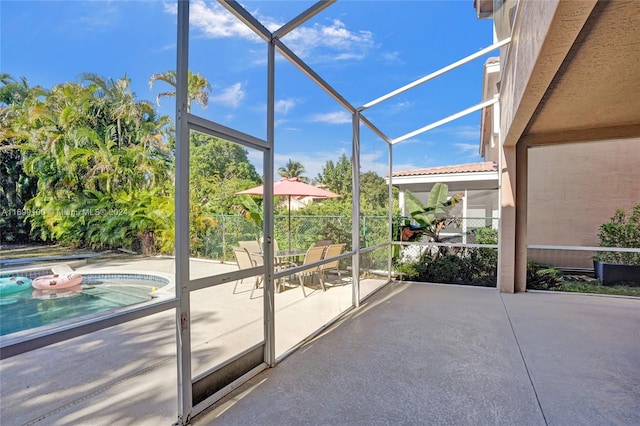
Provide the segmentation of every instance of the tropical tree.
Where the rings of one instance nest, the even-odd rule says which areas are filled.
[[[237,202],[235,193],[244,189],[262,183],[262,179],[248,159],[248,150],[240,145],[198,133],[193,133],[191,139],[191,150],[190,183],[192,202],[204,206],[206,211],[213,213],[229,213]]]
[[[59,241],[65,244],[101,248],[130,247],[138,243],[139,215],[128,217],[123,211],[122,194],[150,191],[157,196],[165,196],[171,187],[165,183],[172,177],[171,154],[164,142],[171,125],[169,117],[159,117],[151,103],[137,100],[130,88],[130,80],[125,77],[117,80],[104,78],[94,74],[85,74],[83,83],[62,83],[47,91],[31,91],[22,103],[8,106],[6,128],[3,124],[2,146],[12,144],[19,149],[25,174],[37,181],[37,194],[26,202],[27,218],[32,227],[32,232],[45,240]]]
[[[0,84],[2,85],[0,88],[0,104],[3,104],[7,106],[17,104],[25,100],[31,89],[25,76],[18,81],[10,75],[6,73],[0,73]]]
[[[297,178],[303,182],[307,182],[310,180],[302,175],[306,172],[305,168],[301,162],[293,161],[290,158],[287,163],[283,167],[279,167],[277,172],[280,177],[287,178]]]
[[[343,197],[352,194],[352,161],[343,153],[335,163],[331,160],[327,161],[320,174],[318,174],[315,180],[317,182],[326,185],[328,190],[343,195]]]
[[[189,112],[193,102],[199,103],[204,108],[206,108],[208,104],[209,93],[212,89],[210,84],[207,79],[198,73],[194,73],[190,70],[188,71],[187,104],[187,111]],[[156,73],[152,75],[149,81],[150,90],[156,81],[162,81],[172,86],[175,89],[172,91],[167,91],[159,93],[156,99],[159,106],[161,97],[176,97],[177,79],[177,73],[173,70],[172,70],[161,73]]]
[[[451,215],[451,211],[463,197],[463,193],[457,193],[450,197],[448,194],[448,186],[443,183],[436,183],[431,190],[426,206],[413,194],[409,191],[405,191],[405,205],[411,216],[420,226],[423,232],[431,238],[433,242],[442,242],[440,235],[441,231],[451,224],[457,223],[460,219]]]
[[[44,91],[39,87],[31,88],[26,78],[22,77],[19,81],[7,74],[0,74],[0,222],[0,244],[13,243],[23,243],[28,241],[30,232],[29,224],[24,221],[25,203],[37,193],[37,178],[27,175],[24,169],[23,157],[20,151],[20,145],[24,142],[23,135],[20,131],[20,126],[25,123],[21,118],[29,114],[22,111],[28,111],[36,97]]]
[[[346,205],[351,205],[352,201],[353,185],[352,181],[353,169],[352,161],[343,153],[339,159],[335,162],[331,160],[327,161],[320,174],[317,175],[315,182],[323,184],[331,191],[341,194],[342,198],[335,200],[339,203],[344,204],[344,208],[351,209]],[[386,216],[388,211],[388,202],[389,194],[388,185],[384,178],[372,171],[368,171],[360,174],[360,205],[361,213],[367,215],[377,215]],[[394,210],[400,211],[396,200],[394,203]],[[397,193],[397,189],[393,188],[394,193]]]
[[[191,252],[195,255],[206,254],[207,238],[211,237],[211,228],[218,226],[217,222],[212,215],[219,213],[229,213],[237,203],[236,192],[261,182],[261,178],[249,161],[247,150],[239,145],[196,132],[191,132],[190,138],[190,216],[192,225],[190,230]],[[211,86],[206,78],[197,73],[188,71],[187,106],[189,111],[193,102],[199,103],[203,108],[207,107]],[[158,105],[161,97],[176,97],[177,75],[175,71],[153,74],[149,82],[150,89],[156,81],[162,81],[172,86],[174,90],[160,93],[157,97]]]

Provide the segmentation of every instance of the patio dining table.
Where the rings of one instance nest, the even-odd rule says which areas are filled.
[[[301,264],[300,258],[306,254],[307,250],[305,249],[293,249],[289,250],[285,249],[283,250],[279,250],[274,254],[275,262],[275,266],[278,267],[284,265],[293,263],[293,264],[297,265]],[[264,256],[264,252],[253,252],[250,254],[263,257]]]
[[[285,249],[283,250],[279,250],[274,254],[275,266],[276,270],[280,269],[280,270],[296,266],[302,264],[301,258],[303,258],[307,251],[306,249],[291,249],[289,250]],[[285,278],[278,279],[277,292],[281,292],[283,287],[286,280]],[[253,252],[250,254],[263,257],[265,253],[261,252]]]
[[[288,250],[280,250],[276,252],[274,256],[276,260],[276,265],[288,262],[292,262],[298,265],[301,263],[300,258],[306,254],[307,250],[305,249],[292,249]]]

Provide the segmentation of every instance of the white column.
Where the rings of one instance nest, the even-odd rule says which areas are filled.
[[[516,212],[515,235],[515,254],[514,277],[515,281],[514,288],[514,292],[522,292],[526,291],[526,267],[528,255],[527,246],[527,200],[528,154],[528,147],[521,139],[516,146],[516,171],[517,175],[516,184]]]
[[[352,182],[353,188],[352,192],[353,196],[352,205],[352,245],[354,253],[352,257],[352,281],[353,287],[352,302],[355,307],[358,307],[360,303],[360,293],[359,289],[360,277],[360,213],[359,215],[360,199],[359,175],[360,169],[360,135],[359,128],[360,114],[357,110],[353,115],[352,128],[353,135],[352,150]]]
[[[468,196],[468,192],[466,188],[464,192],[462,211],[462,215],[463,219],[462,224],[462,232],[463,234],[462,243],[465,244],[467,243],[467,229],[468,207],[468,202],[467,200]]]
[[[500,216],[498,254],[498,266],[497,287],[500,292],[514,293],[515,288],[515,262],[516,204],[516,155],[514,146],[507,147],[501,146],[501,152],[500,173],[501,177],[500,194]]]

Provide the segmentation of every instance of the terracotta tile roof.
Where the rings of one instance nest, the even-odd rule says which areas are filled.
[[[492,162],[481,162],[479,163],[471,163],[458,165],[434,167],[432,168],[424,168],[393,172],[393,176],[419,176],[426,175],[449,174],[463,173],[486,172],[490,172],[497,171],[497,166]]]

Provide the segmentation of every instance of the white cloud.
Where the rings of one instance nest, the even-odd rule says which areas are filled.
[[[385,156],[383,157],[382,151],[375,151],[370,153],[361,153],[360,158],[360,167],[362,173],[372,171],[383,177],[387,175],[389,170],[388,158]]]
[[[479,145],[477,144],[457,143],[452,144],[462,152],[465,153],[469,153],[471,152],[476,153],[479,149]]]
[[[383,62],[390,63],[403,63],[400,58],[400,53],[396,51],[392,51],[394,52],[384,52],[380,54],[380,58]]]
[[[332,21],[330,25],[316,23],[311,26],[301,26],[283,37],[282,41],[300,57],[315,62],[355,60],[362,60],[375,45],[372,32],[364,30],[356,31],[349,30],[343,22],[337,19]],[[190,6],[190,23],[193,29],[198,30],[204,37],[213,39],[220,38],[239,38],[255,42],[261,42],[260,38],[244,24],[219,4],[215,3],[208,4],[201,0],[194,0]],[[285,22],[280,22],[273,18],[262,15],[257,10],[249,12],[255,17],[270,31],[274,31],[282,26]],[[176,4],[165,5],[165,11],[172,14],[176,14]]]
[[[295,107],[297,102],[293,99],[279,99],[281,100],[276,100],[275,103],[274,107],[275,109],[275,113],[285,115],[293,108]]]
[[[294,51],[300,57],[316,62],[323,62],[329,60],[362,60],[375,45],[373,32],[363,30],[355,32],[348,29],[342,21],[336,19],[332,21],[331,25],[314,24],[313,26],[302,26],[285,36],[282,41]]]
[[[352,122],[352,116],[348,113],[344,111],[335,111],[337,112],[323,113],[316,114],[311,117],[312,122],[332,124],[343,124]]]
[[[471,139],[479,141],[480,135],[480,126],[467,125],[465,126],[458,126],[452,129],[452,133],[456,136],[462,139]]]
[[[207,4],[202,0],[195,0],[190,3],[190,24],[193,28],[199,30],[206,38],[227,38],[232,37],[237,38],[241,38],[257,42],[261,40],[255,33],[218,3],[213,3]],[[173,14],[177,14],[177,5],[174,3],[170,4],[165,4],[165,12]]]
[[[214,90],[215,95],[210,98],[212,102],[224,105],[233,108],[237,108],[245,97],[246,93],[241,83],[236,83],[231,86],[220,90]]]
[[[280,127],[288,122],[290,120],[284,119],[276,119],[274,122],[274,126],[276,127]]]
[[[389,106],[387,111],[385,111],[389,114],[395,114],[399,113],[403,111],[409,110],[413,107],[415,103],[410,101],[401,101],[393,104]]]
[[[122,19],[122,11],[118,4],[115,4],[109,1],[95,2],[88,9],[78,9],[80,15],[70,18],[70,21],[57,27],[55,30],[67,32],[82,32],[89,31],[93,33],[111,31]]]

